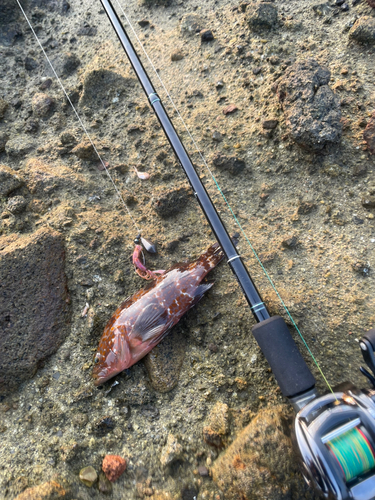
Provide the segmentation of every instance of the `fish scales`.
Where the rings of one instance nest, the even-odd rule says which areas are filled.
[[[96,353],[94,359],[93,377],[96,385],[102,384],[117,374],[133,365],[142,358],[168,334],[171,329],[191,307],[195,305],[212,286],[213,282],[201,283],[205,276],[223,259],[223,253],[218,243],[214,243],[195,261],[188,263],[179,263],[174,265],[163,274],[150,282],[145,287],[123,302],[113,315],[105,328]]]

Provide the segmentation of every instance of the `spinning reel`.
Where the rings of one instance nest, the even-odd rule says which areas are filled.
[[[339,500],[375,500],[375,494],[375,329],[371,330],[359,341],[364,360],[372,373],[363,367],[359,368],[372,384],[372,389],[359,389],[351,383],[342,383],[333,392],[320,397],[314,386],[315,382],[284,322],[280,317],[273,317],[268,320],[255,326],[253,332],[271,366],[282,391],[288,398],[297,413],[295,421],[294,436],[294,445],[297,451],[303,475],[307,483],[316,490],[323,498]],[[272,335],[273,348],[268,344]]]

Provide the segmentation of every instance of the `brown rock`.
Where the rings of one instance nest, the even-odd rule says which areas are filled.
[[[40,485],[28,488],[14,499],[17,500],[57,500],[64,497],[64,500],[68,500],[68,496],[67,492],[58,482],[54,481],[50,481]]]
[[[85,139],[76,146],[71,150],[71,153],[75,154],[78,158],[91,161],[96,161],[98,160],[98,156],[89,140],[85,138]]]
[[[38,93],[33,96],[32,103],[32,108],[35,115],[39,117],[45,117],[49,115],[53,111],[55,104],[55,100],[50,97],[46,94],[42,93]]]
[[[53,166],[43,162],[38,159],[32,158],[26,164],[25,172],[26,183],[28,188],[32,194],[47,195],[56,189],[63,186],[64,187],[73,186],[77,189],[79,182],[83,182],[83,177],[75,173],[68,167],[58,164],[56,161]]]
[[[63,237],[58,233],[46,229],[42,229],[34,234],[20,237],[8,244],[5,237],[0,238],[0,305],[0,393],[4,394],[13,390],[23,381],[33,376],[39,363],[55,352],[64,340],[67,333],[70,316],[68,301],[67,281],[64,270],[65,257]],[[1,245],[2,240],[6,245]]]
[[[7,195],[22,185],[24,182],[23,178],[15,171],[9,167],[4,165],[0,165],[0,197]]]
[[[175,50],[171,55],[171,61],[178,61],[183,59],[184,57],[184,55],[181,50]]]
[[[363,137],[367,144],[368,150],[369,150],[371,154],[375,154],[375,111],[374,111],[364,131],[363,136]]]
[[[235,104],[230,104],[223,110],[223,114],[225,115],[233,113],[237,111],[238,109]]]
[[[183,449],[181,445],[173,434],[169,434],[166,443],[161,452],[160,461],[163,466],[169,465],[175,461],[180,459],[182,455]]]
[[[362,16],[356,21],[352,27],[349,32],[349,38],[361,43],[370,44],[375,44],[375,18],[367,16]]]
[[[264,120],[262,123],[262,127],[265,129],[271,130],[275,128],[276,128],[277,124],[278,126],[279,121],[275,119],[271,119],[267,120]]]
[[[289,428],[288,421],[283,411],[283,407],[279,406],[261,411],[237,437],[224,453],[219,456],[211,470],[213,479],[220,489],[226,492],[226,498],[245,498],[249,500],[257,500],[262,497],[271,500],[280,500],[291,497],[291,490],[295,494],[295,498],[305,498],[304,491],[307,487],[298,473],[298,468],[293,455],[289,434]]]
[[[228,405],[224,403],[217,402],[211,411],[209,415],[207,421],[207,425],[203,429],[203,437],[206,443],[216,447],[221,448],[225,444],[226,436],[229,431],[229,412]]]
[[[126,469],[127,464],[125,459],[119,456],[115,455],[106,455],[103,460],[102,469],[106,476],[109,481],[113,482],[117,480],[122,474]]]
[[[375,0],[366,0],[369,6],[373,8],[375,8]]]

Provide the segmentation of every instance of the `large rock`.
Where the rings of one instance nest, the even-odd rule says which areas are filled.
[[[283,406],[271,408],[261,411],[237,437],[221,456],[216,460],[212,469],[212,475],[213,479],[221,490],[226,492],[226,499],[245,498],[249,500],[265,499],[270,500],[279,500],[307,498],[302,477],[297,473],[298,469],[293,454],[288,431],[288,420],[283,414]]]
[[[269,30],[276,26],[278,21],[278,12],[277,8],[273,3],[269,2],[261,2],[259,3],[254,3],[247,6],[246,13],[246,19],[251,30],[257,32],[265,30]]]
[[[340,103],[328,85],[330,78],[330,71],[326,68],[321,67],[313,58],[303,61],[297,62],[288,69],[278,85],[278,96],[284,110],[287,126],[295,142],[312,151],[320,151],[328,145],[336,143],[340,140],[342,133]]]
[[[52,164],[45,163],[37,158],[30,158],[27,162],[23,172],[26,184],[32,194],[41,195],[48,195],[55,190],[61,187],[67,188],[72,187],[77,188],[83,181],[83,177],[79,174],[76,173],[68,167],[57,162],[52,165]]]
[[[64,241],[59,233],[42,229],[30,236],[19,237],[12,241],[4,236],[0,240],[0,394],[4,394],[14,389],[23,381],[33,376],[40,363],[57,350],[66,337],[70,318],[70,312],[66,277],[64,271]]]
[[[361,43],[370,44],[375,44],[375,18],[369,17],[367,16],[363,16],[356,21],[352,27],[349,32],[349,37],[354,40]]]

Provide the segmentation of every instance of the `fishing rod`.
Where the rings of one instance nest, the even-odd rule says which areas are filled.
[[[219,243],[248,303],[257,323],[252,329],[253,334],[272,369],[283,395],[287,397],[297,413],[295,421],[293,442],[298,453],[302,474],[309,485],[315,488],[320,495],[327,499],[348,500],[375,500],[375,329],[370,331],[361,339],[360,344],[364,359],[374,376],[361,366],[361,371],[372,384],[372,389],[359,390],[352,383],[346,383],[324,396],[319,396],[315,386],[315,380],[290,333],[285,321],[279,316],[271,317],[246,267],[236,249],[225,227],[195,169],[145,69],[142,64],[126,31],[110,0],[100,0],[102,5],[170,144],[186,175],[196,198]]]

